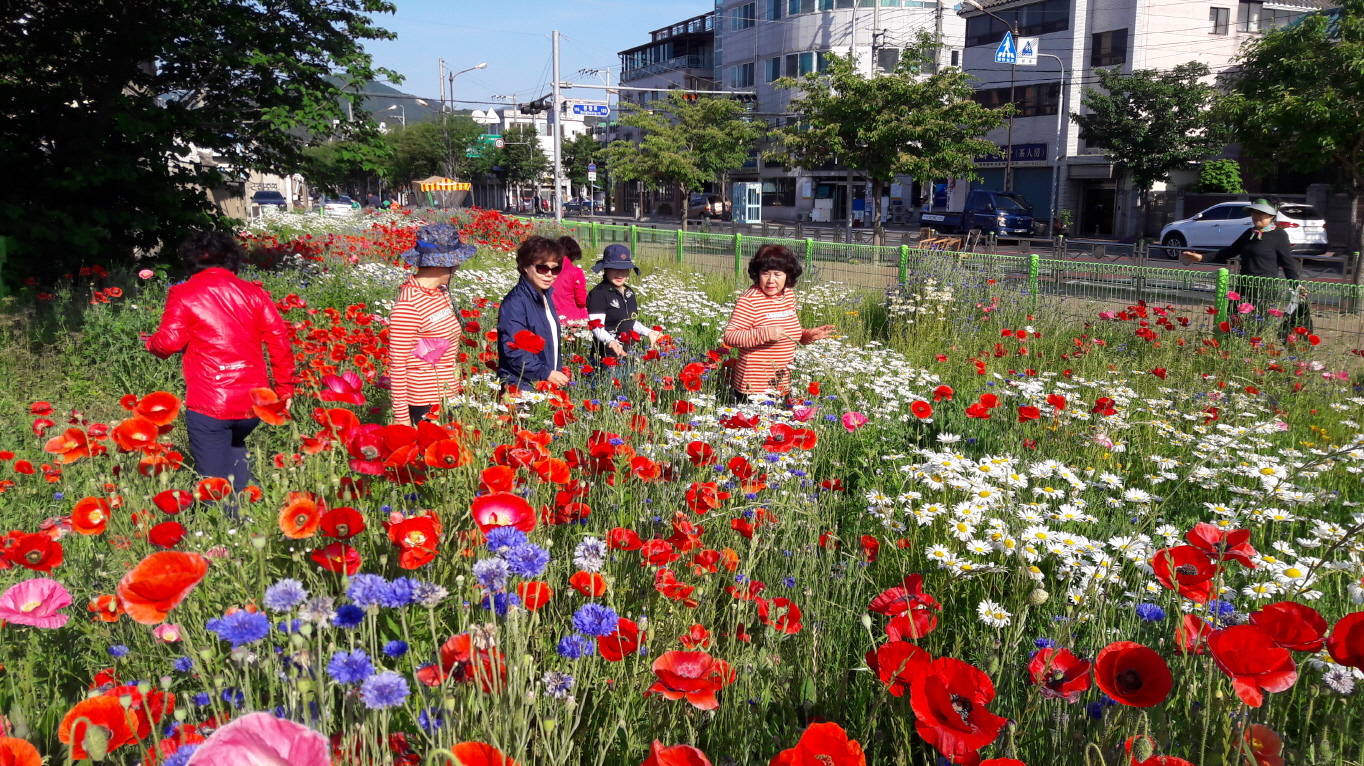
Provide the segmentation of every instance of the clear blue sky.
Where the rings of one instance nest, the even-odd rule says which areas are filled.
[[[522,102],[548,93],[551,49],[550,32],[557,28],[561,33],[561,73],[564,80],[574,80],[578,69],[620,65],[617,51],[647,43],[649,31],[707,12],[715,6],[711,0],[398,0],[396,14],[376,16],[378,24],[399,36],[393,41],[370,41],[366,45],[378,64],[401,73],[405,78],[399,89],[423,97],[439,96],[437,58],[444,58],[448,71],[457,71],[487,61],[487,69],[464,73],[455,80],[454,98],[488,102],[493,94],[515,94]],[[585,98],[601,98],[600,92],[575,91]],[[456,104],[457,108],[488,108],[475,104]],[[612,71],[615,83],[619,68]]]

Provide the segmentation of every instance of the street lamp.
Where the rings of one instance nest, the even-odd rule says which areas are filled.
[[[1053,54],[1038,53],[1038,57],[1047,57],[1056,59],[1061,70],[1060,91],[1058,95],[1058,111],[1056,148],[1054,152],[1054,163],[1052,184],[1051,205],[1052,227],[1054,233],[1059,199],[1059,175],[1061,163],[1066,148],[1065,133],[1064,127],[1067,111],[1065,107],[1066,95],[1066,75],[1064,63],[1060,57]]]
[[[401,110],[400,115],[400,121],[405,130],[406,125],[405,120],[405,105],[395,104],[382,111]]]
[[[984,8],[979,0],[964,0],[964,4],[982,12],[1000,22],[1012,30],[1012,35],[1015,46],[1018,45],[1019,30],[1016,17],[1012,23]],[[1012,191],[1012,158],[1014,114],[1009,116],[1008,137],[1008,147],[1006,156],[1005,181],[1005,191]],[[1015,63],[1011,65],[1010,96],[1010,105],[1014,103],[1016,92],[1015,80],[1016,70],[1016,55]]]
[[[472,67],[448,75],[448,91],[451,104],[451,111],[454,111],[453,84],[455,78],[461,74],[471,71],[484,69],[488,66],[486,62],[482,62]]]

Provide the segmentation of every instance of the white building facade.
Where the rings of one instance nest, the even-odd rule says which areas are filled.
[[[471,117],[475,122],[484,126],[486,134],[500,136],[516,126],[529,126],[534,128],[540,148],[552,164],[553,157],[553,130],[557,120],[562,130],[561,141],[566,142],[583,133],[590,132],[586,116],[574,113],[573,104],[583,102],[572,98],[564,98],[564,106],[558,118],[548,112],[531,115],[521,113],[518,104],[504,109],[475,110],[471,112]],[[519,198],[535,197],[552,202],[550,191],[553,187],[552,168],[536,186],[518,189],[509,187],[505,191],[507,208],[517,208]],[[572,199],[577,192],[570,188],[570,181],[565,177],[560,180],[561,199]]]

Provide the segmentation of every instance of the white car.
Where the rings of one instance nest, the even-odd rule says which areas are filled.
[[[321,202],[321,206],[325,215],[342,216],[348,216],[354,214],[355,208],[353,201],[350,197],[343,195],[338,198],[323,198]]]
[[[1222,248],[1231,244],[1253,224],[1245,208],[1248,202],[1234,202],[1216,205],[1186,219],[1176,221],[1166,226],[1161,233],[1161,244],[1169,248]],[[1295,253],[1305,255],[1319,255],[1327,252],[1327,239],[1324,217],[1311,206],[1301,203],[1285,203],[1279,207],[1276,222],[1279,227],[1286,230]],[[1177,250],[1165,250],[1166,257],[1177,257]]]

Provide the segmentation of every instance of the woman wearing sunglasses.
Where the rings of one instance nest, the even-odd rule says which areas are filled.
[[[561,371],[560,342],[560,327],[553,299],[553,285],[563,268],[564,250],[559,242],[539,236],[530,236],[517,249],[517,267],[521,273],[519,282],[502,301],[497,325],[499,358],[497,374],[504,389],[514,386],[518,389],[532,388],[540,380],[561,388],[569,382],[568,376]],[[538,342],[525,333],[538,337]]]

